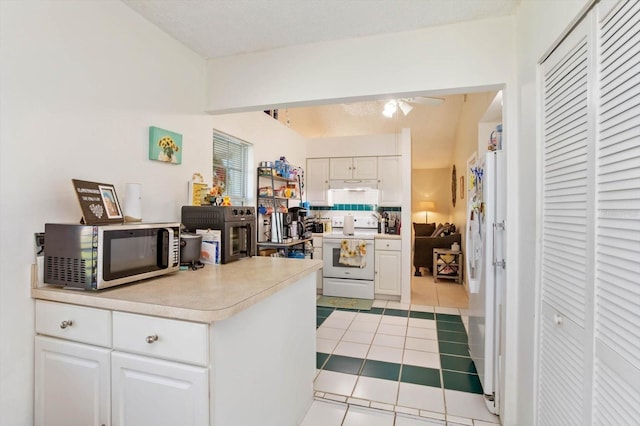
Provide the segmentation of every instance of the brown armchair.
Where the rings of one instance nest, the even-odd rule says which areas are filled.
[[[433,265],[433,248],[450,248],[454,242],[461,243],[461,234],[457,233],[452,233],[448,235],[442,235],[448,231],[444,230],[441,234],[436,233],[437,236],[432,236],[437,228],[435,223],[429,224],[424,224],[414,223],[414,253],[413,264],[415,269],[414,276],[421,276],[420,267],[426,268],[432,271]]]

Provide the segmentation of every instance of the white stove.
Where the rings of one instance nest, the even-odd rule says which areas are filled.
[[[323,249],[323,295],[331,296],[370,299],[374,299],[374,279],[375,275],[374,264],[374,239],[377,232],[378,224],[377,218],[372,215],[353,216],[353,226],[345,227],[345,220],[343,216],[332,218],[332,233],[324,234]],[[347,228],[352,229],[354,233],[344,234]]]

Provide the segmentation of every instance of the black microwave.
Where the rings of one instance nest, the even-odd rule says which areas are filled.
[[[96,290],[179,271],[180,263],[180,223],[138,223],[136,224],[90,225],[68,224],[45,224],[44,273],[44,283],[84,289]]]

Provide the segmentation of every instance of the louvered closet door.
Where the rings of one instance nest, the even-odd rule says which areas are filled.
[[[594,396],[593,421],[599,425],[637,425],[640,420],[640,1],[624,1],[610,8],[607,2],[599,7],[599,61],[600,76],[599,88],[598,131],[596,147],[596,251],[595,327]]]
[[[538,405],[537,410],[539,425],[584,425],[589,424],[589,375],[591,360],[589,353],[591,306],[588,295],[592,292],[593,263],[589,262],[593,245],[589,230],[593,220],[593,198],[590,194],[593,188],[593,106],[588,104],[591,88],[589,84],[592,72],[588,22],[583,20],[542,65],[543,79],[542,213],[541,302],[539,333]]]

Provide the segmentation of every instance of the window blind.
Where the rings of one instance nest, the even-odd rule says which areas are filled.
[[[234,202],[242,202],[246,201],[247,195],[247,168],[249,144],[233,136],[214,130],[213,135],[213,184],[221,186],[222,194],[231,197]]]

